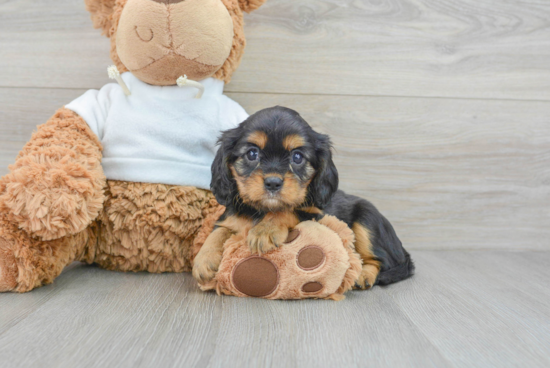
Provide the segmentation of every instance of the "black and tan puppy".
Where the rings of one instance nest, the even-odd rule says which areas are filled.
[[[355,287],[367,289],[376,284],[384,285],[402,280],[412,275],[415,267],[390,223],[370,202],[338,190],[338,172],[332,160],[330,140],[328,136],[315,132],[297,112],[284,107],[274,107],[257,112],[234,129],[225,131],[219,141],[221,145],[212,166],[212,179],[211,188],[219,203],[226,206],[226,210],[195,259],[193,274],[201,283],[211,280],[215,275],[222,257],[222,246],[231,234],[250,227],[247,240],[252,253],[266,253],[283,244],[292,228],[302,221],[321,218],[325,214],[330,214],[347,223],[356,236],[355,247],[363,261],[363,271]]]

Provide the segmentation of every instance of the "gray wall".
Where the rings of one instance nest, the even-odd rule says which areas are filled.
[[[316,128],[333,136],[343,189],[370,199],[393,223],[408,249],[550,249],[550,12],[550,3],[544,1],[450,0],[343,1],[332,0],[272,0],[247,18],[248,49],[240,68],[225,91],[250,112],[279,103],[296,109]],[[94,30],[81,0],[19,0],[0,4],[0,175],[4,174],[36,125],[45,122],[56,109],[91,88],[98,88],[107,82],[109,41]]]

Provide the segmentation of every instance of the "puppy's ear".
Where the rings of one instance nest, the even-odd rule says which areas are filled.
[[[233,197],[237,191],[237,186],[229,167],[229,159],[232,151],[240,136],[240,129],[238,128],[237,128],[224,132],[218,142],[220,145],[211,168],[212,174],[212,178],[210,187],[218,203],[225,206],[232,201]]]
[[[249,13],[255,10],[265,3],[266,0],[239,0],[239,5],[241,9],[242,10],[248,13]]]
[[[332,147],[329,137],[327,135],[317,134],[316,153],[318,162],[318,167],[314,178],[310,184],[308,190],[309,190],[308,195],[310,201],[318,208],[323,209],[329,204],[332,197],[338,189],[339,180],[338,176],[338,172],[333,162],[331,149]]]
[[[112,24],[112,15],[114,11],[116,0],[85,0],[86,9],[90,12],[94,28],[98,29],[102,29],[102,34],[109,37],[109,32],[111,28]]]

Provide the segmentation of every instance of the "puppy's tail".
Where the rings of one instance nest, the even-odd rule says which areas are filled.
[[[400,281],[410,277],[414,274],[415,268],[414,262],[412,260],[409,253],[405,251],[405,261],[397,266],[381,272],[380,273],[376,282],[376,284],[381,285],[386,285]]]

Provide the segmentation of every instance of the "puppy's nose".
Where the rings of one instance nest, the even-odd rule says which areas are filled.
[[[283,181],[281,178],[277,177],[269,177],[265,179],[264,180],[264,184],[266,189],[271,192],[275,192],[279,191],[282,187],[283,185]]]

